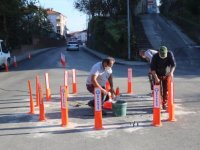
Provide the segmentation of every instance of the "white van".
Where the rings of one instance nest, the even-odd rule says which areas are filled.
[[[6,48],[4,43],[3,40],[0,39],[0,67],[4,67],[5,65],[6,60],[8,64],[10,63],[11,59],[10,53]]]

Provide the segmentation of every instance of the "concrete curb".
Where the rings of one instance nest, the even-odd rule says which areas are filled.
[[[37,55],[38,54],[44,52],[53,48],[56,48],[54,47],[48,47],[50,48],[46,48],[34,50],[24,53],[20,55],[16,56],[17,62],[18,62],[28,59],[28,56],[30,52],[31,56]],[[14,61],[13,63],[14,60],[13,59],[14,56],[11,57],[11,62],[9,66],[13,65]]]
[[[144,66],[149,65],[145,62],[135,61],[127,61],[119,58],[115,58],[117,64],[125,65],[136,66]],[[85,46],[82,47],[84,50],[85,51],[101,59],[103,59],[109,56],[107,55],[106,55],[91,49]]]

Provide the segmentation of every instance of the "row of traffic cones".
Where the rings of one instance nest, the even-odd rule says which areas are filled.
[[[68,116],[65,114],[69,111],[65,108],[67,107],[63,107],[63,106],[68,104],[64,104],[64,103],[69,94],[68,87],[68,74],[66,70],[64,73],[64,78],[65,82],[63,87],[60,87],[61,102],[61,106],[62,126],[67,126],[67,122],[69,122],[65,120],[68,120],[66,116]],[[40,112],[39,119],[40,121],[44,121],[45,119],[44,105],[44,101],[41,84],[40,81],[38,74],[36,77],[36,104],[37,108],[39,105],[39,114]],[[51,92],[49,82],[49,78],[48,73],[45,73],[45,77],[46,95],[46,100],[49,101],[51,100]],[[31,84],[30,80],[28,80],[28,84],[30,93],[30,114],[34,114],[34,104],[32,96],[32,91]],[[76,75],[74,73],[73,78],[73,94],[76,94],[76,81],[75,77]],[[63,88],[64,90],[64,95],[66,96],[63,96]],[[75,70],[74,68],[72,72],[75,72]],[[65,100],[63,100],[64,98]]]
[[[127,93],[129,94],[133,94],[133,83],[132,79],[133,75],[132,76],[133,72],[132,74],[132,68],[128,68],[128,81],[127,85],[128,83],[127,88]],[[110,86],[109,81],[106,81],[105,89],[108,91],[110,90]]]
[[[17,60],[15,55],[13,58],[13,65],[15,68],[19,65],[17,65]],[[4,64],[5,64],[5,72],[8,72],[9,70],[9,68],[7,60],[6,60]],[[31,59],[31,54],[29,52],[28,59]]]
[[[61,104],[61,126],[65,127],[66,126],[68,125],[68,112],[67,95],[67,87],[63,86],[64,87],[60,86],[60,90]],[[45,115],[44,100],[41,84],[40,85],[39,80],[35,81],[37,82],[36,89],[37,89],[36,98],[37,100],[37,97],[39,101],[38,103],[36,99],[36,106],[39,105],[39,121],[45,121],[46,119]],[[30,110],[29,114],[35,114],[34,107],[34,103],[32,95],[32,89],[30,80],[28,80],[28,84],[30,93]],[[36,78],[38,79],[38,75]]]

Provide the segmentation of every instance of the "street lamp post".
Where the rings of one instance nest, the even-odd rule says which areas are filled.
[[[128,60],[132,59],[131,58],[130,55],[131,57],[131,53],[130,42],[130,13],[129,0],[127,0],[127,17],[128,31]]]

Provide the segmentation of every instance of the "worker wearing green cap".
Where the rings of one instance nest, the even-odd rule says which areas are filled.
[[[168,77],[173,77],[173,75],[175,70],[176,64],[174,56],[172,52],[168,50],[166,46],[162,46],[159,48],[159,52],[153,56],[151,64],[151,71],[153,76],[155,80],[155,84],[162,84],[163,88],[162,90],[163,95],[163,99],[162,104],[163,109],[166,109],[167,99],[168,95],[167,94],[167,81]]]

